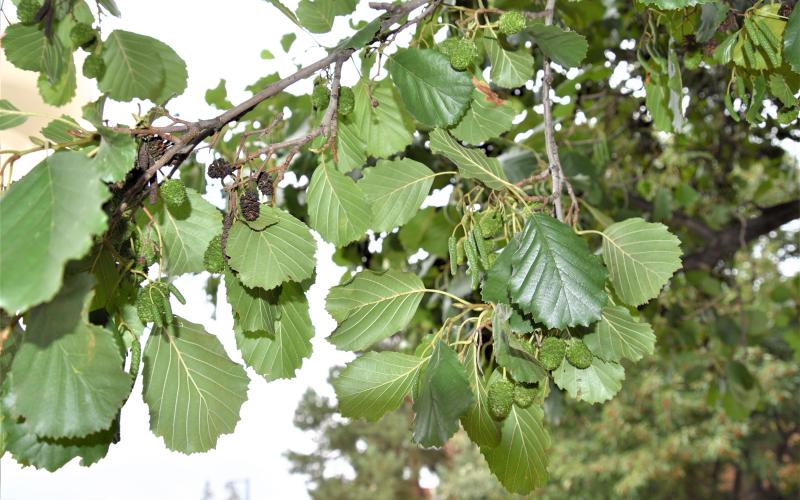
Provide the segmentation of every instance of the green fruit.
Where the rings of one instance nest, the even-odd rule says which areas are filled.
[[[341,87],[339,92],[338,109],[339,115],[343,116],[347,116],[353,111],[355,103],[355,99],[353,90],[349,87]]]
[[[137,234],[134,241],[134,246],[135,254],[139,263],[146,266],[150,266],[156,262],[158,255],[158,243],[149,239],[144,240]]]
[[[159,190],[161,197],[169,208],[176,208],[184,205],[188,201],[185,184],[179,179],[168,179],[161,184]]]
[[[95,41],[97,34],[95,30],[88,23],[78,23],[70,30],[70,39],[74,48],[80,47],[85,48],[91,45]]]
[[[158,310],[151,295],[145,292],[144,288],[139,291],[136,300],[136,307],[138,316],[141,322],[144,324],[155,321],[158,316]]]
[[[514,404],[521,408],[528,408],[535,400],[539,392],[538,386],[518,384],[514,385],[513,394],[513,400]]]
[[[546,369],[551,371],[557,369],[561,364],[565,355],[566,349],[566,342],[560,338],[554,337],[548,337],[543,340],[539,353],[539,360]]]
[[[159,280],[151,283],[146,286],[139,289],[136,300],[137,313],[140,320],[144,323],[152,322],[158,326],[163,326],[168,323],[172,323],[173,317],[169,299],[172,290],[183,304],[185,301],[174,286],[164,281]]]
[[[582,340],[578,339],[572,339],[569,344],[566,350],[566,357],[569,363],[577,368],[582,369],[588,368],[592,362],[593,356],[591,352]]]
[[[140,254],[140,255],[143,260],[145,265],[150,266],[156,262],[158,255],[156,248],[155,243],[151,241],[147,241],[144,245]]]
[[[504,420],[510,412],[513,402],[514,384],[509,381],[504,379],[500,379],[491,384],[488,389],[487,394],[488,405],[490,412],[495,419],[500,420]]]
[[[479,220],[479,226],[482,236],[487,239],[495,237],[499,232],[502,226],[501,216],[496,212],[488,212]]]
[[[105,64],[102,58],[99,54],[90,54],[83,63],[82,71],[84,76],[88,78],[94,78],[100,80],[103,76],[105,72]]]
[[[35,0],[22,0],[17,7],[17,17],[20,23],[26,25],[30,25],[36,23],[36,15],[41,8],[41,4]]]
[[[521,32],[526,26],[526,18],[520,11],[509,11],[501,15],[499,19],[499,32],[505,35],[512,35]]]
[[[451,55],[455,47],[459,42],[459,38],[449,38],[435,46],[435,49],[449,58]]]
[[[458,40],[450,55],[450,63],[453,68],[460,71],[467,69],[472,62],[477,57],[478,53],[476,44],[471,40],[462,38]]]
[[[329,90],[325,84],[319,84],[314,86],[311,99],[313,107],[317,110],[323,109],[328,107],[330,99],[330,94]]]
[[[224,261],[221,243],[221,235],[217,235],[212,239],[207,248],[204,255],[204,268],[211,273],[221,273],[224,269]]]

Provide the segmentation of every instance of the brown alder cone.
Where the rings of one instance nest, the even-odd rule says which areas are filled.
[[[260,211],[260,205],[258,195],[255,191],[245,191],[240,197],[239,204],[243,217],[248,221],[254,221],[259,217]]]

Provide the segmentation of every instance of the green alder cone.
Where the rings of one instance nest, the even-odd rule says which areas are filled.
[[[566,350],[566,357],[568,362],[577,368],[582,369],[588,368],[592,363],[593,356],[591,352],[583,341],[579,339],[572,339]]]
[[[96,32],[88,23],[78,23],[70,30],[70,39],[74,48],[86,48],[92,45],[97,36]]]
[[[551,371],[557,369],[561,364],[564,358],[567,346],[565,341],[562,339],[554,337],[548,337],[543,340],[538,359],[546,369]]]
[[[41,6],[36,0],[23,0],[17,7],[17,16],[20,22],[25,25],[30,25],[36,22],[35,18],[37,13]]]
[[[158,257],[158,243],[149,239],[143,239],[137,232],[136,234],[134,244],[134,249],[138,260],[141,265],[149,266],[155,263]]]
[[[204,254],[204,267],[209,273],[217,274],[224,271],[224,261],[221,243],[221,235],[216,235],[211,241]]]
[[[312,93],[312,103],[313,107],[317,110],[324,109],[329,105],[330,99],[330,94],[329,90],[326,85],[322,84],[318,84],[314,86]]]
[[[162,183],[159,190],[161,197],[169,208],[177,208],[182,206],[188,201],[186,188],[182,180],[178,179],[168,179]]]
[[[158,308],[155,301],[152,296],[142,291],[140,291],[137,296],[136,303],[136,308],[139,319],[144,324],[156,321],[159,316]]]
[[[514,404],[521,408],[528,408],[536,399],[539,393],[538,387],[522,384],[515,384],[513,390],[513,400]]]
[[[477,46],[472,40],[466,39],[459,39],[453,48],[450,54],[450,63],[453,68],[460,71],[466,70],[478,54]]]
[[[512,35],[521,32],[526,26],[526,20],[524,15],[518,11],[509,11],[501,15],[499,19],[499,32],[505,35]]]
[[[491,384],[488,389],[487,395],[489,410],[495,420],[503,420],[509,415],[514,399],[514,384],[508,380],[500,379]]]
[[[341,87],[339,93],[338,109],[339,115],[343,116],[347,116],[354,110],[355,104],[355,96],[352,88],[348,87]]]
[[[156,281],[140,289],[137,295],[136,304],[137,313],[142,323],[147,323],[151,322],[160,327],[172,322],[172,313],[169,298],[171,291],[176,291],[173,286],[163,281]]]
[[[502,221],[498,213],[494,212],[488,212],[479,220],[479,226],[481,233],[484,238],[492,238],[498,235],[502,226]]]
[[[435,49],[443,54],[449,58],[453,52],[453,51],[459,42],[459,38],[449,38],[435,46]]]
[[[85,59],[82,69],[83,75],[88,78],[94,78],[100,80],[104,76],[106,68],[102,57],[98,54],[91,54]]]

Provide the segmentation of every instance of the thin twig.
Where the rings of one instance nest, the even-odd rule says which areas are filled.
[[[553,78],[549,59],[546,55],[543,60],[543,66],[544,76],[542,86],[542,99],[544,118],[544,125],[546,152],[548,157],[550,174],[552,182],[552,198],[554,205],[556,217],[560,221],[564,222],[564,217],[563,208],[561,204],[561,197],[563,173],[554,134],[554,128],[552,110],[552,102],[550,96],[550,92]],[[547,13],[544,19],[546,25],[552,25],[555,0],[547,0],[545,10]]]

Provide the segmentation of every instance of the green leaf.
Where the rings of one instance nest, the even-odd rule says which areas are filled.
[[[461,419],[462,426],[472,441],[479,446],[492,447],[497,446],[501,440],[501,430],[500,423],[494,419],[488,409],[487,392],[487,385],[484,377],[480,370],[480,361],[477,356],[477,350],[474,344],[470,344],[465,354],[463,363],[474,395],[473,403]]]
[[[534,69],[534,59],[527,49],[523,48],[516,51],[508,51],[502,48],[496,39],[484,38],[484,45],[491,61],[491,65],[490,77],[493,83],[501,87],[508,88],[515,88],[523,85],[533,77]]]
[[[656,338],[650,325],[639,321],[624,307],[618,306],[608,306],[603,309],[601,321],[597,323],[595,333],[585,336],[583,340],[592,352],[606,361],[613,361],[617,362],[624,358],[634,361],[638,361],[646,354],[653,354]]]
[[[668,101],[669,89],[665,86],[653,81],[645,83],[647,109],[652,118],[654,127],[659,131],[672,132],[672,115],[668,107]]]
[[[282,286],[279,300],[272,308],[279,319],[275,321],[269,336],[266,331],[244,332],[237,323],[235,330],[237,345],[246,364],[269,381],[292,378],[302,365],[303,361],[311,355],[312,349],[311,339],[314,335],[314,329],[309,316],[308,303],[301,287],[296,283],[287,283]],[[228,281],[226,275],[226,286]]]
[[[379,31],[385,16],[382,16],[374,19],[356,32],[353,36],[346,39],[336,46],[335,50],[339,50],[349,48],[356,50],[359,50],[373,40]]]
[[[218,109],[225,110],[232,108],[233,104],[227,99],[226,80],[221,78],[216,88],[206,90],[205,95],[205,101]]]
[[[794,107],[797,103],[797,99],[795,99],[794,94],[791,89],[791,88],[782,75],[778,73],[774,73],[770,76],[769,85],[771,94],[779,99],[785,107]]]
[[[400,94],[405,106],[420,123],[432,127],[445,127],[456,123],[466,110],[469,104],[473,86],[467,73],[454,70],[450,65],[448,58],[439,52],[431,49],[404,49],[391,56],[389,60],[389,73]]]
[[[503,303],[509,302],[509,294],[508,287],[511,276],[512,264],[512,256],[517,251],[519,243],[518,238],[513,238],[509,242],[502,250],[489,270],[482,284],[482,298],[484,302]]]
[[[328,166],[324,161],[315,170],[306,192],[310,227],[318,231],[325,240],[339,247],[362,238],[369,227],[371,218],[368,204],[363,192],[353,179]]]
[[[533,37],[537,45],[547,57],[556,63],[567,68],[579,66],[585,57],[588,49],[588,44],[585,37],[575,32],[563,30],[556,25],[533,24],[527,28]]]
[[[451,130],[453,136],[466,144],[473,145],[478,145],[509,131],[516,113],[508,101],[503,101],[501,105],[490,100],[482,93],[476,90],[473,95],[470,107],[456,127]]]
[[[444,258],[448,256],[447,238],[441,236],[451,233],[458,217],[454,208],[450,206],[439,209],[433,207],[422,209],[400,229],[398,236],[403,247],[410,253],[414,253],[420,248],[433,255]]]
[[[170,99],[183,93],[186,89],[188,78],[188,73],[186,63],[171,47],[157,39],[152,39],[152,42],[161,60],[161,65],[164,76],[164,81],[159,93],[151,99],[156,103],[162,104],[167,102]]]
[[[237,330],[244,333],[253,332],[260,332],[274,335],[277,329],[275,324],[281,319],[281,312],[278,305],[280,290],[265,290],[261,288],[248,288],[241,284],[240,280],[227,268],[225,274],[225,282],[228,301],[237,320]]]
[[[95,253],[92,257],[90,267],[88,271],[95,277],[96,283],[90,311],[106,307],[110,312],[128,300],[124,293],[118,293],[122,281],[120,273],[117,268],[117,263],[115,258],[109,250],[101,244],[95,251]]]
[[[383,231],[387,232],[408,222],[418,211],[430,190],[435,174],[427,167],[421,163],[405,158],[396,160],[379,160],[375,167],[363,169],[364,176],[358,183],[366,197],[372,216],[372,223],[370,227],[377,232]]]
[[[155,205],[147,207],[157,225],[163,245],[162,258],[165,270],[173,276],[204,271],[203,261],[206,248],[213,237],[219,233],[222,222],[222,217],[219,211],[194,190],[187,188],[188,203],[177,207],[166,207],[160,198]],[[137,224],[144,229],[151,221],[141,209],[136,216]]]
[[[98,0],[98,4],[105,8],[108,13],[116,17],[120,17],[121,15],[119,8],[114,0]]]
[[[282,36],[280,42],[281,46],[285,52],[288,52],[296,39],[296,33],[289,33]],[[268,0],[271,1],[273,0]]]
[[[119,101],[129,101],[135,98],[149,99],[155,101],[159,98],[166,81],[166,76],[159,51],[162,47],[156,40],[150,37],[121,30],[115,30],[109,34],[103,45],[102,55],[106,68],[104,76],[98,83],[98,88],[112,98]]]
[[[649,223],[640,218],[632,218],[614,224],[605,229],[602,247],[603,260],[608,268],[611,280],[620,298],[630,305],[638,306],[657,296],[662,288],[669,280],[673,273],[681,267],[681,258],[680,241],[668,231],[667,227],[659,223]]]
[[[297,18],[293,12],[283,4],[281,0],[266,0],[276,8],[282,13],[297,26],[302,28],[302,26]],[[284,47],[284,50],[288,51],[288,48]],[[295,36],[293,33],[290,35]],[[287,36],[289,35],[285,35],[284,38]]]
[[[676,52],[671,44],[668,56],[667,70],[668,72],[668,84],[669,94],[668,105],[673,117],[672,126],[675,132],[680,132],[683,130],[684,118],[682,106],[682,91],[683,87],[680,68],[680,63]]]
[[[788,19],[783,35],[783,59],[791,68],[794,72],[800,74],[800,8],[796,5]]]
[[[606,271],[598,259],[590,253],[586,241],[577,236],[570,227],[547,215],[535,214],[527,222],[520,235],[519,247],[512,257],[512,272],[509,284],[510,295],[523,311],[530,313],[536,321],[543,323],[549,328],[563,328],[578,325],[587,326],[600,318],[601,310],[608,299],[604,289]]]
[[[98,127],[101,137],[100,146],[93,160],[93,167],[101,173],[101,179],[105,182],[117,182],[123,180],[134,165],[137,153],[137,146],[135,140],[128,134],[116,132],[106,127]]]
[[[385,351],[383,352],[369,352],[350,362],[332,382],[337,396],[340,411],[342,416],[350,418],[364,418],[370,421],[377,421],[385,414],[398,408],[410,391],[427,359],[395,352]]]
[[[509,323],[512,313],[510,306],[503,304],[497,304],[492,319],[492,334],[494,342],[494,350],[495,358],[499,366],[506,368],[514,379],[519,382],[535,383],[547,379],[547,371],[532,354],[525,349],[523,345],[524,341],[513,335]]]
[[[220,435],[233,432],[239,418],[239,409],[246,399],[249,380],[243,368],[229,359],[219,340],[199,326],[176,316],[175,322],[168,328],[154,327],[144,350],[144,382],[143,397],[150,410],[150,429],[158,436],[163,437],[168,449],[188,454],[213,449]]]
[[[554,382],[557,386],[566,391],[574,399],[592,404],[601,403],[613,398],[621,388],[625,375],[623,367],[617,363],[604,361],[599,358],[593,358],[591,366],[585,369],[579,369],[573,366],[565,358],[559,368],[552,372]]]
[[[389,80],[383,80],[369,90],[365,82],[361,81],[353,88],[355,99],[354,111],[349,115],[340,118],[339,123],[337,168],[343,172],[348,172],[363,165],[366,161],[368,155],[378,158],[388,157],[404,149],[413,142],[414,124],[400,104],[394,88]],[[372,98],[378,103],[377,107],[372,106]]]
[[[8,129],[16,127],[25,123],[27,119],[28,113],[22,112],[9,101],[5,99],[0,99],[0,130]]]
[[[43,128],[41,130],[42,135],[51,142],[56,144],[68,142],[76,139],[76,134],[82,133],[83,131],[79,124],[73,119],[67,115],[63,115],[58,119],[52,120]]]
[[[131,379],[123,370],[123,361],[112,333],[104,328],[86,323],[83,319],[83,311],[88,302],[94,281],[89,275],[83,274],[68,279],[60,292],[54,299],[31,310],[26,318],[27,329],[23,342],[13,361],[11,372],[12,390],[16,397],[14,411],[25,417],[26,423],[36,435],[58,438],[63,437],[73,438],[108,429],[131,389]]]
[[[361,271],[348,283],[332,288],[328,294],[326,308],[338,324],[329,340],[340,349],[353,351],[365,349],[404,328],[412,318],[422,298],[425,288],[421,280],[414,274],[391,270],[380,274],[370,271]]]
[[[75,95],[77,87],[76,74],[76,67],[70,58],[64,69],[57,80],[50,82],[45,74],[41,74],[37,81],[37,85],[40,95],[45,103],[55,106],[62,106],[70,102]]]
[[[238,272],[241,283],[248,287],[259,287],[269,290],[288,280],[301,281],[311,277],[314,272],[316,244],[307,226],[287,212],[280,209],[262,205],[259,219],[249,224],[242,221],[235,222],[229,233],[226,250],[229,257],[229,265]]]
[[[89,159],[80,154],[71,152],[58,152],[41,162],[25,176],[13,184],[0,200],[0,274],[0,306],[8,311],[23,310],[54,297],[61,285],[64,264],[69,260],[80,258],[91,249],[93,235],[102,233],[106,227],[106,216],[101,206],[111,195],[99,178],[99,173],[88,167]]]
[[[14,458],[17,462],[24,466],[31,466],[53,472],[62,467],[76,457],[81,457],[80,465],[88,467],[105,457],[117,431],[113,428],[80,438],[63,438],[55,439],[37,436],[35,432],[27,421],[13,418],[8,411],[11,407],[11,401],[3,401],[0,407],[4,410],[0,416],[0,422],[6,439],[5,448]],[[0,441],[0,451],[3,451],[2,440]]]
[[[39,72],[45,72],[45,62],[50,46],[43,32],[34,25],[12,24],[6,28],[2,40],[3,53],[10,63],[20,69]]]
[[[730,9],[727,5],[720,3],[707,3],[702,7],[699,25],[696,32],[696,40],[700,43],[706,43],[716,34],[717,30],[726,17]]]
[[[356,6],[358,0],[300,0],[296,11],[297,17],[302,25],[312,33],[328,33],[332,29],[335,17],[352,13]]]
[[[505,189],[509,184],[498,159],[487,157],[482,150],[462,147],[446,130],[437,129],[430,133],[430,147],[432,152],[443,155],[456,164],[462,177],[477,179],[490,188],[497,190]]]
[[[413,438],[415,442],[424,447],[441,447],[458,430],[460,417],[471,407],[474,399],[465,369],[459,362],[457,353],[440,340],[434,349],[429,362],[422,374],[413,405],[415,415]]]
[[[509,492],[526,494],[545,484],[548,479],[548,458],[547,451],[551,444],[550,437],[543,425],[543,412],[541,407],[532,404],[527,410],[514,405],[502,425],[502,436],[500,444],[492,448],[482,447],[481,452],[484,456],[492,472]]]

